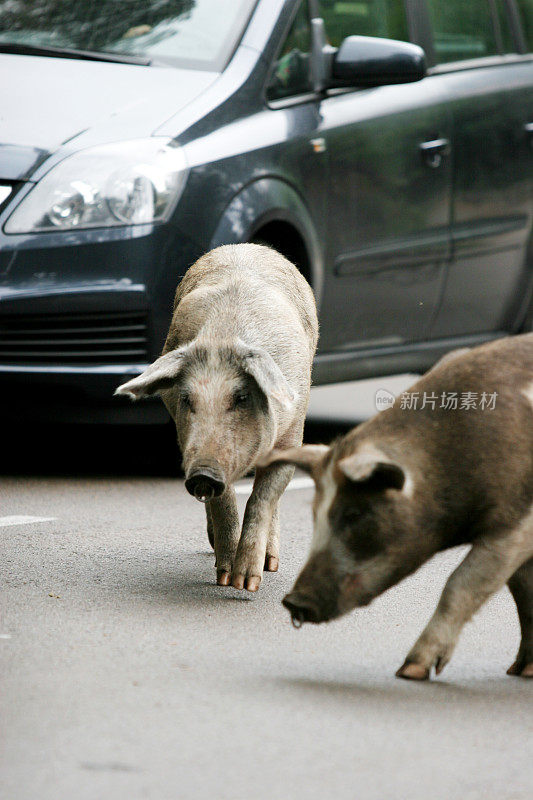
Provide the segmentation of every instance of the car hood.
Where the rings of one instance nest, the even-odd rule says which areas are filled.
[[[0,180],[15,180],[27,178],[38,164],[62,145],[83,135],[83,146],[147,136],[199,95],[217,78],[219,74],[204,71],[36,56],[0,54]]]

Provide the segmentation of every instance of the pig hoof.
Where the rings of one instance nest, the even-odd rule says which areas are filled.
[[[425,667],[423,665],[412,662],[405,662],[402,666],[396,673],[396,676],[402,678],[410,680],[416,680],[420,681],[429,679],[429,670]]]
[[[252,576],[246,579],[245,587],[248,591],[252,592],[256,592],[259,588],[261,582],[261,578],[257,576]]]
[[[229,586],[231,582],[231,573],[226,571],[222,570],[217,572],[217,585],[224,586]]]
[[[275,557],[271,556],[267,556],[265,563],[265,570],[271,572],[277,572],[279,565],[279,559]]]
[[[517,660],[507,671],[508,675],[518,676],[526,678],[533,678],[533,662],[524,665],[521,661]]]
[[[237,589],[241,590],[245,588],[248,591],[252,592],[256,592],[259,588],[261,581],[261,577],[257,576],[253,576],[247,577],[241,574],[236,574],[232,576],[232,586]]]
[[[231,585],[235,588],[241,590],[244,588],[244,583],[245,579],[243,575],[238,574],[234,574],[233,576],[232,574]]]

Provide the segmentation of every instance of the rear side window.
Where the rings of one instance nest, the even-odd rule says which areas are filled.
[[[444,2],[440,0],[428,0],[428,5],[433,31],[434,47],[437,64],[485,57],[498,54],[499,50],[491,8],[490,0],[448,0]]]
[[[516,2],[520,12],[524,34],[529,51],[533,51],[533,0],[516,0]]]
[[[329,43],[337,48],[345,38],[351,35],[358,35],[380,37],[408,41],[408,31],[403,0],[359,0],[355,2],[351,0],[318,0],[317,4],[319,16],[324,19],[325,29]]]

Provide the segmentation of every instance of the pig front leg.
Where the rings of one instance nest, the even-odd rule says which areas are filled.
[[[280,524],[279,521],[279,500],[273,512],[268,535],[264,569],[265,571],[274,572],[278,571],[279,561]]]
[[[401,668],[395,673],[399,677],[416,680],[424,680],[429,678],[431,668],[435,666],[437,674],[441,672],[450,659],[462,628],[489,597],[506,583],[516,570],[518,565],[529,554],[524,552],[524,543],[521,537],[510,536],[501,540],[481,541],[474,543],[469,553],[448,579],[434,615],[410,652]]]
[[[210,540],[212,535],[216,560],[217,584],[225,586],[229,585],[236,551],[239,540],[240,530],[237,502],[234,488],[230,486],[221,496],[205,503],[208,522],[208,533]],[[209,528],[211,524],[211,535],[209,535]]]
[[[507,674],[533,678],[533,557],[519,568],[508,581],[508,585],[517,606],[521,630],[521,644],[515,661],[511,667],[507,670]]]
[[[252,493],[246,505],[242,531],[236,553],[231,582],[233,587],[254,592],[260,587],[264,565],[270,571],[277,571],[279,555],[279,524],[277,510],[279,501],[294,473],[294,467],[287,465],[275,465],[265,468],[257,468]]]
[[[206,509],[207,529],[208,539],[211,546],[214,550],[214,530],[211,510],[210,509],[210,504],[208,501],[206,504]]]

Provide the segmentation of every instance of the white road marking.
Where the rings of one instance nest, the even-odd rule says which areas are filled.
[[[292,480],[287,487],[286,491],[310,488],[314,487],[314,482],[312,478],[308,477],[297,477]],[[242,484],[235,485],[236,494],[247,494],[251,493],[253,486],[253,482],[249,482]]]
[[[11,639],[11,635],[9,634],[0,634],[0,639]]]
[[[57,518],[49,517],[41,517],[22,515],[16,516],[8,516],[0,517],[0,527],[4,527],[16,525],[53,521]]]

